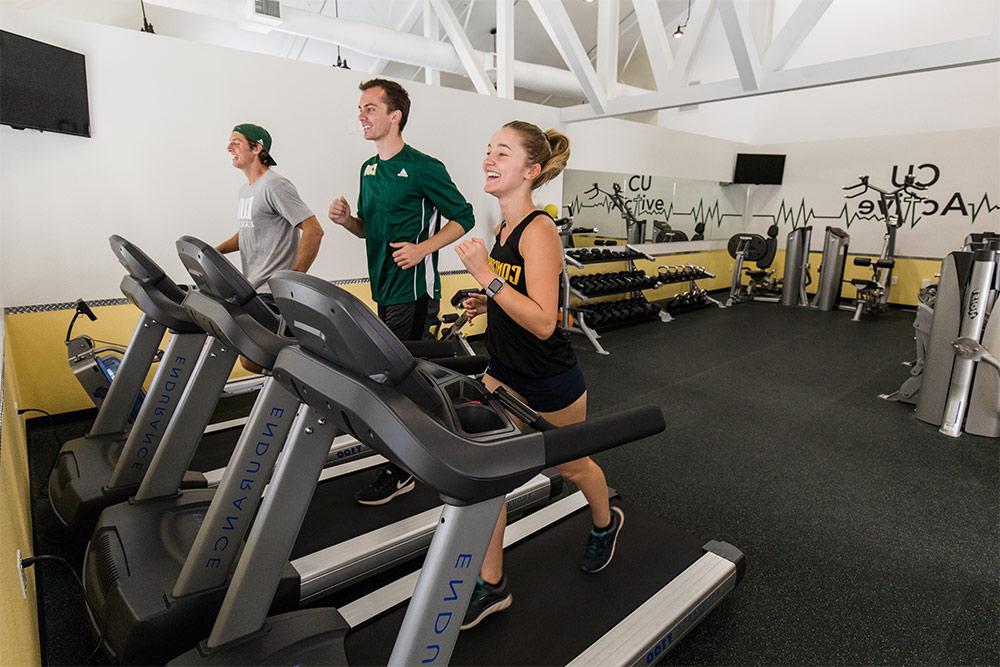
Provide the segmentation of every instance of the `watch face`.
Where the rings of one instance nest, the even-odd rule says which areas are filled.
[[[488,285],[487,291],[489,295],[493,295],[497,293],[501,289],[505,283],[499,279],[495,279]]]

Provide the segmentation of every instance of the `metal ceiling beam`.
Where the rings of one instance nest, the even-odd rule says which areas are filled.
[[[370,23],[326,16],[288,6],[283,8],[284,18],[279,25],[268,26],[265,30],[286,33],[341,46],[357,53],[398,63],[413,65],[419,68],[430,68],[463,76],[467,74],[454,45]],[[530,90],[572,99],[585,98],[577,76],[567,69],[514,60],[513,75],[519,87]],[[226,21],[244,29],[259,31],[265,29],[259,24],[252,24],[246,13],[247,5],[239,0],[145,0],[147,5],[154,5]],[[636,95],[652,92],[645,89],[618,83],[618,95]],[[475,51],[474,56],[482,61],[484,68],[494,60],[491,53]]]
[[[610,99],[616,96],[618,77],[618,61],[620,18],[620,0],[598,0],[598,20],[596,57],[597,77],[606,95]]]
[[[588,104],[564,108],[561,113],[561,120],[571,122],[726,100],[889,77],[922,72],[1000,62],[1000,42],[992,35],[908,49],[773,72],[759,89],[746,91],[739,78],[670,90],[615,99],[609,102],[605,112],[597,113]]]
[[[633,0],[633,4],[648,58],[656,84],[657,90],[667,90],[669,79],[669,71],[673,68],[674,60],[671,52],[663,22],[656,0]]]
[[[570,70],[576,77],[589,104],[595,112],[602,113],[606,110],[608,101],[584,48],[562,4],[548,0],[528,0],[532,8]]]
[[[408,33],[415,27],[417,20],[421,17],[423,6],[421,2],[413,2],[409,7],[395,29],[397,32]],[[382,74],[391,61],[384,58],[379,58],[374,63],[371,69],[371,73],[377,76]]]
[[[514,69],[514,49],[515,37],[514,0],[497,0],[496,15],[497,24],[496,31],[496,84],[498,97],[513,99],[515,90]]]
[[[736,0],[717,0],[720,18],[736,65],[739,78],[745,90],[754,90],[761,87],[761,69],[760,60],[748,18],[742,10],[743,6],[737,7]]]
[[[716,0],[694,0],[692,7],[692,13],[684,36],[681,40],[674,58],[674,65],[668,77],[668,88],[687,85],[692,64],[702,46],[710,22],[716,10]]]
[[[834,0],[802,0],[782,29],[768,47],[763,56],[762,65],[764,72],[770,72],[783,69],[830,6]]]
[[[477,92],[481,94],[496,95],[496,90],[492,82],[487,75],[482,57],[473,48],[457,17],[447,0],[429,0],[442,24],[448,37]]]
[[[423,0],[423,9],[422,13],[423,23],[423,33],[424,37],[436,40],[440,40],[440,24],[437,16],[431,7],[430,0]],[[428,68],[424,68],[424,77],[425,83],[436,86],[440,86],[440,70]]]

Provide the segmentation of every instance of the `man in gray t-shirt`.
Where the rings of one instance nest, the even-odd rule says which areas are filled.
[[[300,198],[295,187],[289,180],[269,168],[277,163],[270,154],[271,136],[264,128],[251,124],[240,124],[233,129],[228,146],[233,166],[243,171],[249,181],[240,188],[237,215],[238,232],[216,247],[221,253],[240,252],[243,274],[256,290],[269,292],[267,281],[277,270],[288,269],[306,272],[318,253],[323,231],[317,219]]]

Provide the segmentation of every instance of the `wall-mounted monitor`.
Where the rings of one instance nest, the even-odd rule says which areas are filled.
[[[34,129],[90,137],[90,132],[85,59],[84,55],[5,31],[0,31],[0,122],[16,129]]]
[[[739,153],[737,157],[734,173],[733,182],[747,184],[760,184],[781,185],[785,161],[786,156],[781,154],[747,154]]]

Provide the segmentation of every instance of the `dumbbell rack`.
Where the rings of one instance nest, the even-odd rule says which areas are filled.
[[[586,319],[589,314],[585,304],[589,303],[592,297],[582,293],[571,285],[568,267],[582,268],[586,264],[626,261],[629,271],[636,271],[634,260],[643,259],[654,261],[652,256],[638,251],[629,245],[605,248],[609,251],[600,257],[586,259],[573,257],[580,249],[567,249],[564,253],[564,259],[562,273],[562,300],[563,306],[561,326],[565,331],[583,334],[599,354],[608,355],[609,353],[599,342],[600,335],[593,326],[588,325]],[[671,317],[661,310],[657,309],[650,313],[633,319],[618,320],[615,325],[629,325],[652,320],[657,318],[666,323]],[[602,292],[599,296],[603,297],[615,294],[631,294],[633,299],[644,299],[641,290],[659,286],[658,282],[648,287],[629,286]],[[583,307],[569,305],[574,297]],[[574,324],[570,322],[570,312],[574,313]]]
[[[715,278],[716,276],[702,267],[697,267],[690,265],[682,266],[658,266],[659,281],[661,285],[675,284],[685,282],[689,282],[689,288],[686,292],[680,293],[668,300],[665,309],[666,321],[671,321],[674,316],[700,308],[714,305],[720,308],[726,308],[722,303],[708,295],[707,291],[698,288],[696,281],[706,278]],[[670,275],[670,269],[679,269],[677,275]],[[671,306],[678,303],[676,307]]]

